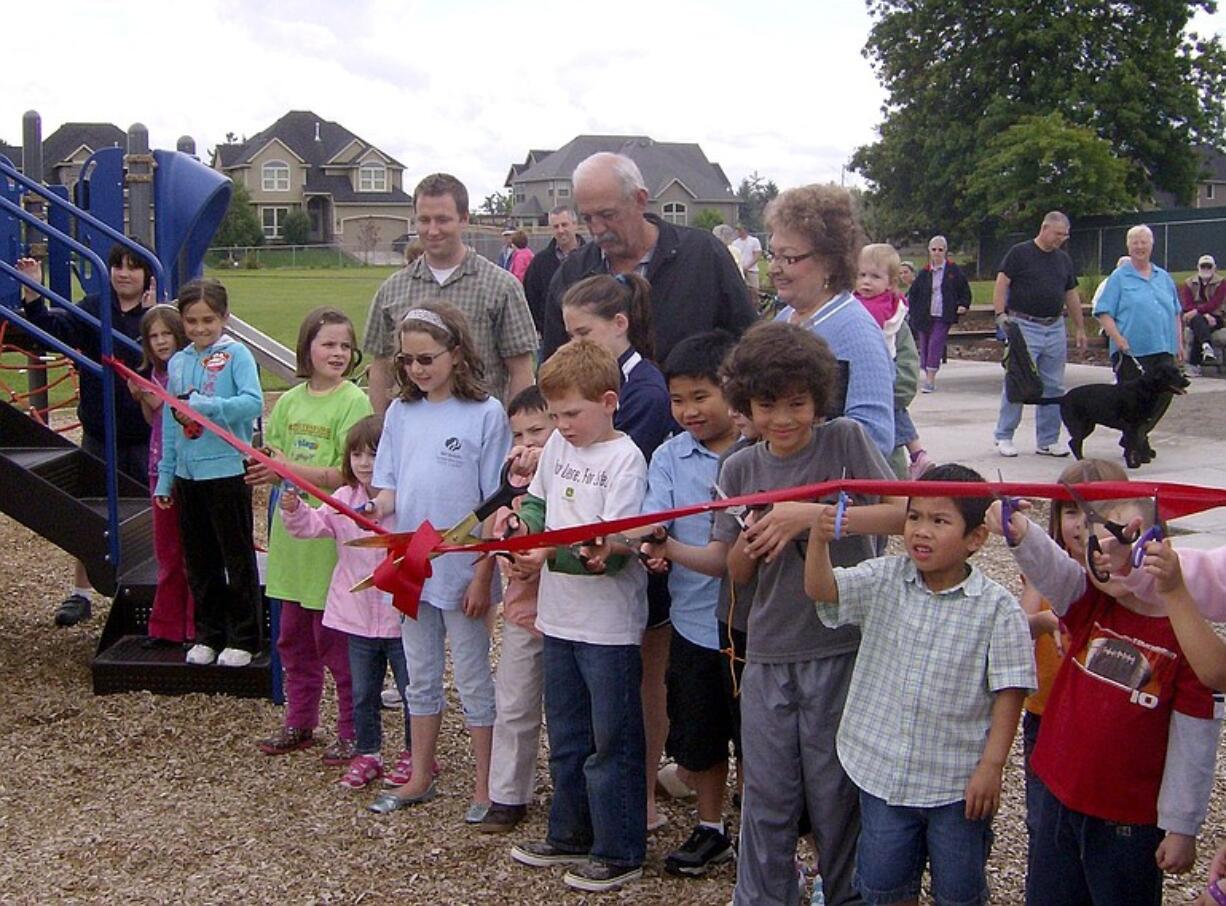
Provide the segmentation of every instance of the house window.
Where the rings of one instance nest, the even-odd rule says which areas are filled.
[[[687,225],[687,207],[684,203],[674,202],[664,204],[662,208],[663,218],[665,221],[676,225]]]
[[[523,204],[526,200],[526,194],[524,190],[520,189],[514,189],[514,202],[517,204]]]
[[[571,194],[570,188],[566,186],[561,186],[557,188],[557,198],[569,198]]]
[[[1206,186],[1206,200],[1213,200],[1215,197],[1215,184],[1209,182]]]
[[[266,239],[279,239],[282,235],[282,225],[289,211],[288,207],[263,207],[261,211],[263,230]]]
[[[359,170],[358,190],[364,192],[387,192],[387,171],[385,167],[379,164],[363,164]]]
[[[264,191],[273,192],[288,192],[290,188],[290,172],[288,164],[283,161],[269,161],[262,166],[262,187]]]

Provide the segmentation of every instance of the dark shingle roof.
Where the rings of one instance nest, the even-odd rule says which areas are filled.
[[[642,173],[651,197],[655,198],[675,179],[680,180],[699,200],[714,201],[733,200],[733,196],[729,182],[717,164],[711,164],[697,143],[657,142],[646,136],[617,136],[581,135],[520,173],[514,179],[515,183],[557,179],[570,179],[575,168],[581,161],[599,151],[620,153],[634,160]]]
[[[247,162],[272,139],[278,139],[312,167],[322,167],[355,139],[368,148],[375,147],[338,124],[324,119],[310,111],[290,111],[266,129],[256,134],[240,145],[222,145],[217,147],[223,167],[236,166]],[[405,166],[388,156],[389,162],[398,167]],[[317,124],[319,140],[315,140]]]
[[[412,198],[399,189],[380,193],[355,191],[348,175],[327,175],[311,170],[303,190],[305,195],[318,194],[329,194],[335,203],[368,203],[372,204],[385,203],[411,204]]]
[[[16,167],[20,169],[22,167],[23,149],[19,146],[13,146],[0,141],[0,155],[5,157]]]
[[[43,140],[43,148],[44,180],[49,183],[53,181],[55,166],[63,162],[81,146],[85,145],[95,152],[107,147],[117,146],[126,149],[127,145],[127,134],[112,123],[65,123]]]

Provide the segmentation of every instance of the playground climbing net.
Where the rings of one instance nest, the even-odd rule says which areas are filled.
[[[58,425],[51,425],[52,412],[75,406],[79,393],[77,373],[70,360],[62,356],[31,352],[26,348],[9,342],[7,335],[8,322],[0,320],[0,399],[24,411],[31,417],[61,433],[79,427],[76,422]],[[20,391],[10,383],[10,376],[26,376],[39,371],[46,375],[45,387]],[[52,391],[66,381],[73,391],[58,402],[50,403]],[[33,399],[42,392],[47,393],[48,404],[44,409],[33,405]]]

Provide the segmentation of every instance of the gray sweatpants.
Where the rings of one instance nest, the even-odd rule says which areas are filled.
[[[826,902],[831,906],[862,902],[852,886],[859,827],[858,790],[844,772],[836,754],[835,739],[854,666],[855,654],[784,664],[747,663],[740,686],[745,781],[734,906],[792,906],[800,900],[794,862],[802,804],[807,804],[817,845]]]

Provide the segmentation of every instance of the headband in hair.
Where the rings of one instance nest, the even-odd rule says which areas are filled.
[[[453,332],[438,314],[427,309],[415,308],[406,312],[402,318],[401,323],[402,329],[410,321],[419,321],[435,327],[443,331],[450,337],[454,338]]]

